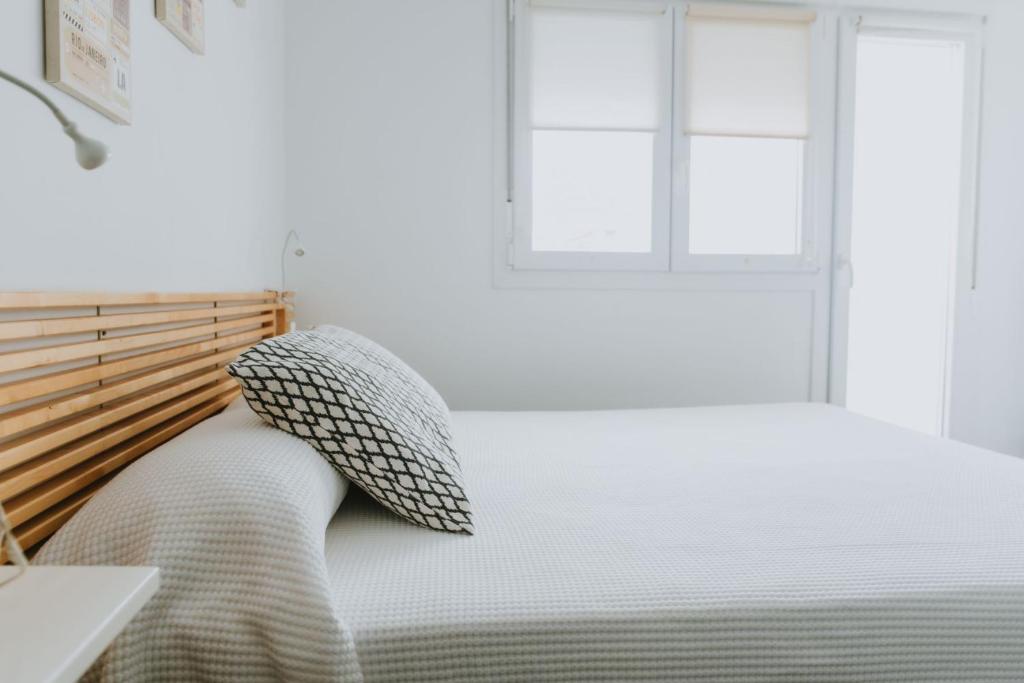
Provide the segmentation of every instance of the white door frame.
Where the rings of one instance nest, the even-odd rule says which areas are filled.
[[[828,399],[831,404],[846,405],[850,290],[854,283],[856,265],[850,262],[852,230],[857,44],[858,36],[866,33],[914,38],[944,38],[964,41],[965,47],[963,137],[960,209],[954,270],[949,300],[942,424],[942,435],[949,436],[952,373],[956,340],[955,331],[960,328],[963,301],[977,288],[977,222],[984,52],[984,21],[980,18],[937,19],[933,17],[881,14],[875,15],[844,15],[840,21],[836,156],[835,217],[832,262],[832,292]]]

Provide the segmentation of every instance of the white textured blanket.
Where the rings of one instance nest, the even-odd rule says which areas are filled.
[[[87,504],[39,553],[36,564],[150,565],[161,568],[161,590],[90,671],[87,678],[118,682],[185,681],[359,681],[360,677],[351,639],[335,614],[324,565],[324,529],[347,491],[347,485],[323,458],[301,440],[270,427],[243,405],[238,405],[169,442],[129,467]]]
[[[211,680],[440,681],[1021,681],[1024,673],[1024,461],[908,432],[824,406],[796,405],[591,413],[455,413],[454,419],[468,491],[477,504],[475,537],[436,533],[412,526],[355,493],[329,521],[346,489],[325,461],[300,441],[264,425],[243,407],[207,422],[134,464],[90,503],[40,554],[40,563],[153,564],[163,569],[161,592],[90,673],[107,681]]]
[[[1024,681],[1024,462],[964,445],[926,437],[824,406],[793,405],[588,413],[455,413],[454,421],[468,492],[475,503],[475,537],[424,533],[351,494],[328,529],[327,557],[339,609],[353,635],[366,682],[387,681],[857,681]]]

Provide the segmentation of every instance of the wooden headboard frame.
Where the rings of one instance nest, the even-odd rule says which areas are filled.
[[[122,468],[164,442],[226,407],[241,392],[223,368],[240,353],[262,339],[286,332],[290,324],[290,295],[272,291],[228,293],[0,293],[0,499],[23,547],[30,549],[45,541]]]

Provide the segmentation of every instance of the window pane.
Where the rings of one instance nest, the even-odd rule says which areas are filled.
[[[808,94],[810,75],[810,22],[806,15],[793,20],[766,20],[755,17],[704,16],[691,9],[687,22],[686,48],[687,56],[687,132],[692,135],[740,135],[754,137],[806,137],[808,133]]]
[[[654,148],[654,134],[627,132],[535,131],[533,135],[532,248],[537,251],[560,251],[650,253],[652,246],[652,215]]]
[[[532,8],[532,125],[541,128],[623,128],[653,130],[659,126],[659,85],[662,75],[661,50],[663,14],[618,11],[612,12]]]
[[[786,139],[731,138],[696,136],[691,139],[689,250],[692,254],[789,255],[800,254],[803,162],[803,141]]]

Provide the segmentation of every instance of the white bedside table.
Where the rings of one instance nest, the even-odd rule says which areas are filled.
[[[89,567],[31,566],[23,575],[0,587],[0,678],[6,683],[72,683],[78,679],[155,593],[159,584],[159,569],[147,567]],[[16,572],[16,567],[0,566],[0,582]]]

